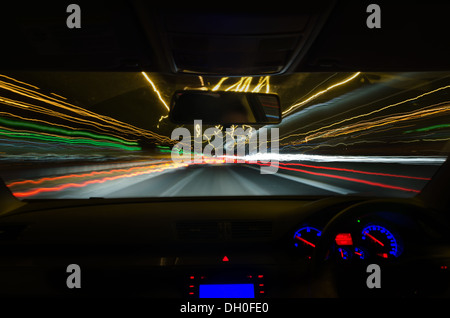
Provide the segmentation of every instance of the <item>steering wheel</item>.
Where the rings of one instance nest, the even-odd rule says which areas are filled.
[[[332,246],[337,234],[343,230],[346,226],[362,216],[385,211],[391,213],[407,214],[410,217],[415,219],[424,217],[425,208],[420,202],[413,199],[408,200],[394,199],[380,199],[361,202],[352,205],[339,212],[327,223],[322,232],[320,241],[316,244],[316,248],[313,257],[313,286],[310,286],[314,297],[330,297],[353,296],[361,296],[359,295],[341,295],[339,291],[338,280],[338,274],[341,266],[336,262],[329,258],[330,248]]]

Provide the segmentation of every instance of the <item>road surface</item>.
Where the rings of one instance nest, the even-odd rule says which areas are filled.
[[[84,165],[79,167],[34,168],[29,166],[27,170],[5,171],[0,175],[15,196],[22,199],[36,199],[49,198],[56,199],[101,197],[106,198],[212,196],[317,196],[362,194],[387,196],[410,197],[416,195],[430,179],[440,166],[436,163],[407,163],[347,162],[322,162],[298,161],[280,162],[276,174],[262,174],[260,164],[215,163],[183,165],[176,165],[170,161],[159,160],[142,163]]]

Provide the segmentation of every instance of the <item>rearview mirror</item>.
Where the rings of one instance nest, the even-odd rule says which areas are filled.
[[[171,121],[177,124],[193,124],[194,120],[202,120],[203,124],[215,125],[220,124],[277,124],[281,122],[281,112],[279,99],[276,94],[271,94],[240,92],[211,91],[189,90],[176,91],[172,99],[169,117]]]

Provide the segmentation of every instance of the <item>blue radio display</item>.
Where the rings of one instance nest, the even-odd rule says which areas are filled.
[[[199,298],[255,298],[254,289],[254,284],[200,284],[199,287]]]

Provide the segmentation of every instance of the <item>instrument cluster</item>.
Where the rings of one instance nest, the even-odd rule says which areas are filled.
[[[357,217],[352,224],[347,224],[340,230],[336,233],[332,233],[333,237],[333,241],[328,248],[327,259],[333,259],[344,262],[381,259],[390,260],[398,258],[402,255],[404,248],[403,239],[393,224],[379,220],[364,220]],[[301,224],[294,233],[292,240],[297,254],[308,259],[313,258],[318,245],[322,243],[322,238],[323,228],[319,226],[307,224]]]

